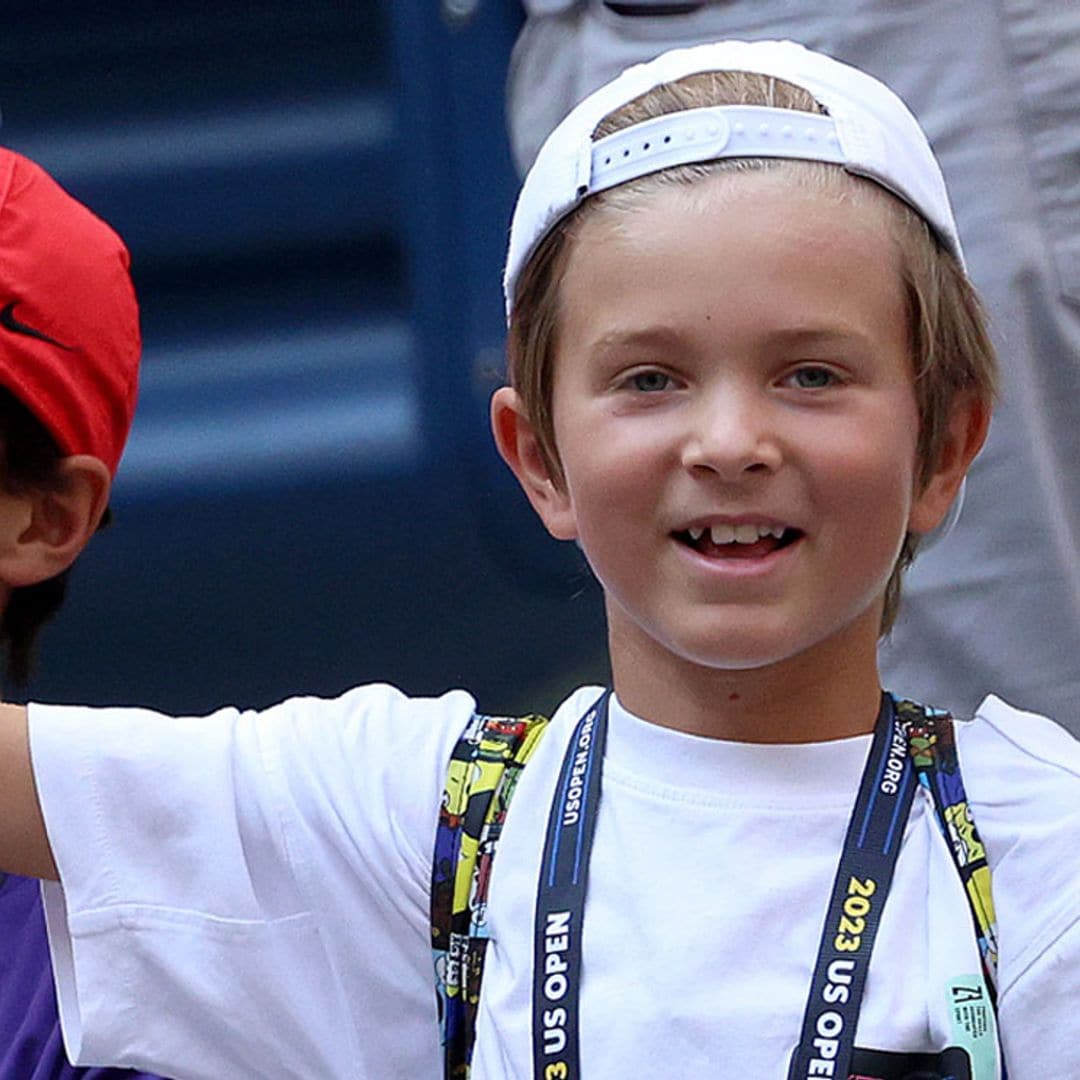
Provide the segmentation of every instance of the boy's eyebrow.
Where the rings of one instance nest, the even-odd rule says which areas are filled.
[[[827,322],[820,325],[807,325],[777,328],[766,332],[764,337],[770,346],[802,347],[873,342],[873,330],[844,322]],[[597,355],[629,349],[664,349],[687,342],[685,332],[673,327],[657,325],[610,330],[586,346],[588,352]]]
[[[784,345],[797,346],[839,344],[864,341],[870,343],[874,342],[871,328],[863,328],[844,322],[838,323],[825,323],[820,326],[802,326],[778,329],[769,333],[769,341]]]
[[[668,347],[683,340],[683,335],[677,330],[671,327],[657,325],[637,328],[616,329],[607,332],[587,346],[589,353],[600,353],[629,348],[661,348]]]

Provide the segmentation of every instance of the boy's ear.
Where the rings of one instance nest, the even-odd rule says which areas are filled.
[[[962,392],[957,395],[950,413],[938,462],[922,490],[915,497],[909,517],[909,531],[921,534],[928,533],[943,521],[958,492],[971,463],[985,441],[990,423],[990,406],[981,396],[971,392]]]
[[[562,482],[552,474],[545,460],[535,428],[527,415],[519,394],[510,387],[502,387],[496,391],[491,400],[491,423],[496,445],[500,454],[515,476],[534,509],[551,535],[560,540],[576,540],[577,534],[572,502]]]
[[[31,488],[15,493],[0,490],[0,583],[15,588],[39,583],[64,571],[73,563],[95,532],[108,505],[111,483],[109,468],[98,458],[88,455],[73,455],[62,459],[58,467],[59,481],[53,489]]]

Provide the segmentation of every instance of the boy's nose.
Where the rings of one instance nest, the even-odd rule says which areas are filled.
[[[700,401],[684,443],[682,457],[684,466],[691,471],[710,471],[722,479],[735,482],[750,474],[774,472],[778,467],[781,459],[780,447],[764,412],[757,404],[746,401],[744,395],[730,395],[718,400]]]

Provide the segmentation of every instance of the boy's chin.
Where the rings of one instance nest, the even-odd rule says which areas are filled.
[[[786,633],[763,628],[756,631],[743,627],[736,632],[729,628],[703,628],[696,633],[684,626],[677,633],[669,635],[658,631],[654,637],[645,632],[650,641],[639,641],[632,650],[633,662],[638,669],[646,670],[654,664],[660,668],[669,666],[700,670],[702,674],[713,672],[717,674],[736,677],[743,673],[760,673],[790,661],[806,649],[807,643]],[[618,641],[613,635],[612,652],[618,651]]]
[[[630,668],[646,678],[664,679],[665,672],[683,677],[707,678],[711,675],[724,680],[755,679],[772,674],[782,678],[798,669],[836,672],[838,665],[847,666],[861,658],[872,660],[876,655],[881,605],[875,604],[852,619],[839,618],[831,625],[800,620],[789,612],[759,613],[757,618],[745,612],[733,613],[732,619],[702,619],[698,626],[689,619],[675,620],[667,627],[636,624],[628,634],[613,630],[610,640],[614,670]]]

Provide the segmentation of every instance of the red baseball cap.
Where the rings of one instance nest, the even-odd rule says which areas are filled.
[[[66,192],[38,164],[0,146],[0,383],[22,402],[46,428],[66,455],[87,454],[98,457],[115,473],[134,415],[141,344],[138,308],[129,272],[130,256],[124,244],[109,226]]]

